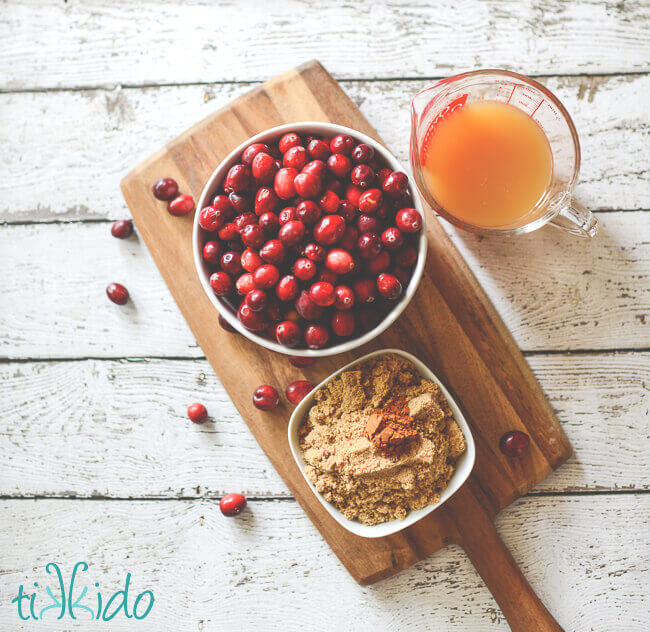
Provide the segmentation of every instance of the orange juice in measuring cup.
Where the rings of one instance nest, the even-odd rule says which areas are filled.
[[[596,218],[572,197],[579,169],[580,151],[577,134],[571,118],[556,97],[535,81],[507,71],[487,70],[468,73],[443,80],[419,92],[413,100],[412,115],[411,158],[415,178],[422,194],[435,211],[458,226],[479,233],[526,233],[548,223],[580,236],[593,237],[597,229]]]

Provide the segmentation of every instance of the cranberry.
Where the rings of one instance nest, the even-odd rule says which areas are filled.
[[[241,261],[241,257],[239,253],[232,251],[228,251],[222,255],[221,260],[221,266],[222,270],[234,276],[238,275],[242,272]]]
[[[219,238],[223,241],[230,241],[238,237],[239,232],[236,226],[233,222],[227,222],[218,232]]]
[[[352,153],[355,143],[351,136],[344,134],[340,134],[333,137],[330,143],[330,148],[333,154],[344,154],[348,156]]]
[[[351,184],[346,187],[345,194],[346,201],[352,205],[354,209],[358,209],[358,202],[360,197],[364,191],[359,187],[353,184]]]
[[[283,316],[279,301],[274,297],[270,297],[268,305],[266,309],[266,313],[271,319],[275,323],[279,322]]]
[[[280,398],[279,394],[275,388],[269,385],[261,385],[255,389],[252,399],[254,406],[260,410],[269,411],[277,408],[280,402]]]
[[[327,167],[333,174],[339,178],[343,178],[347,176],[351,169],[351,161],[346,155],[334,153],[327,159]]]
[[[220,242],[214,241],[209,241],[204,244],[202,252],[204,260],[208,263],[215,265],[219,263],[219,258],[221,250]]]
[[[392,269],[392,274],[398,278],[398,279],[404,288],[408,285],[410,278],[409,274],[404,268],[397,266]]]
[[[366,259],[372,259],[379,255],[382,248],[380,238],[374,233],[367,232],[369,233],[364,233],[358,238],[357,247],[361,256]]]
[[[264,243],[265,237],[264,230],[258,225],[251,224],[245,226],[241,232],[241,238],[243,242],[248,248],[257,249]]]
[[[266,292],[262,290],[258,289],[253,289],[247,293],[244,300],[254,312],[259,312],[267,308],[268,301],[268,296]]]
[[[306,228],[304,223],[299,220],[292,220],[281,226],[278,235],[280,240],[285,246],[290,247],[295,246],[303,240],[306,234]]]
[[[299,171],[308,163],[308,154],[306,149],[302,146],[293,146],[283,153],[282,163],[284,167],[292,168]]]
[[[230,333],[237,333],[237,330],[220,314],[219,313],[218,319],[219,325],[226,331]]]
[[[512,457],[519,457],[529,448],[530,442],[530,437],[524,432],[514,430],[506,433],[501,437],[499,449],[507,456]]]
[[[258,332],[262,331],[268,328],[270,324],[268,317],[265,312],[255,312],[244,302],[242,302],[237,313],[238,318],[243,325],[245,327],[251,331]]]
[[[340,180],[334,177],[331,177],[326,180],[324,184],[324,188],[332,191],[337,194],[340,198],[344,193],[344,183]]]
[[[375,178],[374,170],[365,164],[359,164],[352,169],[350,177],[352,183],[357,186],[363,189],[367,189],[373,182]]]
[[[296,301],[295,306],[296,310],[301,317],[309,321],[319,320],[323,314],[323,308],[315,304],[311,299],[308,292],[303,290]]]
[[[283,225],[292,220],[296,219],[295,208],[296,207],[290,206],[285,208],[278,214],[279,225]]]
[[[261,265],[263,264],[263,260],[256,251],[249,248],[243,251],[240,257],[240,263],[243,269],[248,272],[252,272]]]
[[[193,211],[195,206],[193,197],[187,193],[183,195],[179,195],[168,202],[167,209],[170,214],[176,216],[183,216]]]
[[[311,226],[315,224],[321,216],[321,211],[318,205],[314,202],[310,200],[304,200],[295,207],[295,215],[298,220],[302,221],[305,226]]]
[[[303,167],[301,171],[302,174],[308,174],[312,175],[316,177],[322,181],[326,177],[327,173],[327,165],[321,160],[312,160]]]
[[[326,143],[321,140],[314,139],[307,144],[307,149],[312,159],[325,160],[327,159],[331,152],[329,147]]]
[[[382,225],[380,221],[375,217],[365,214],[361,214],[357,219],[357,226],[360,232],[363,233],[369,232],[377,234],[381,234],[382,230]]]
[[[389,217],[392,218],[394,214],[394,210],[391,204],[385,198],[380,207],[376,210],[375,215],[377,217],[384,220],[388,219]]]
[[[304,256],[315,262],[319,263],[324,261],[326,257],[326,250],[321,246],[314,243],[308,243],[303,250]]]
[[[250,167],[252,164],[253,160],[260,152],[264,152],[268,154],[269,148],[266,144],[260,143],[253,143],[246,148],[243,152],[241,158],[242,163]]]
[[[385,273],[381,273],[377,278],[377,288],[381,296],[389,300],[395,300],[402,294],[402,285],[398,278],[391,274]]]
[[[333,285],[327,282],[316,282],[310,287],[309,294],[313,302],[322,307],[329,307],[335,302],[336,298],[335,290]]]
[[[350,253],[341,249],[333,249],[328,252],[325,264],[328,269],[337,274],[342,275],[351,272],[355,266],[354,259]]]
[[[402,208],[396,215],[395,220],[397,227],[402,231],[406,233],[417,233],[422,227],[422,218],[419,212],[413,208]]]
[[[225,223],[225,217],[223,213],[211,206],[206,206],[200,211],[198,219],[199,224],[203,230],[210,231],[216,231]]]
[[[215,295],[222,297],[228,295],[232,290],[233,284],[231,276],[227,273],[223,271],[217,271],[212,274],[209,279],[210,285]]]
[[[226,176],[224,184],[224,190],[228,193],[234,192],[239,193],[248,189],[252,184],[253,176],[249,167],[243,164],[236,164],[230,168]]]
[[[187,414],[190,420],[195,423],[202,423],[206,420],[207,416],[207,411],[204,405],[200,403],[193,403],[188,406],[187,410]]]
[[[287,398],[292,404],[296,405],[313,390],[314,386],[310,381],[304,380],[298,380],[289,384],[286,389],[286,394]]]
[[[240,214],[244,213],[249,212],[253,209],[253,203],[251,199],[248,195],[243,195],[233,192],[229,194],[228,199],[235,213]]]
[[[382,234],[381,239],[383,244],[386,249],[391,250],[395,250],[401,247],[404,242],[404,238],[402,232],[396,227],[388,227]]]
[[[377,170],[376,176],[377,182],[380,187],[383,191],[383,186],[385,181],[392,172],[389,168],[383,168],[378,171]]]
[[[382,250],[377,256],[367,262],[366,267],[366,271],[370,274],[374,276],[386,271],[390,267],[391,261],[390,256],[386,250]]]
[[[300,137],[297,133],[292,132],[288,132],[282,136],[278,144],[279,150],[283,155],[286,152],[292,147],[302,145],[302,141]]]
[[[332,245],[341,239],[345,230],[345,220],[339,215],[325,215],[315,227],[313,232],[314,238],[319,244],[326,245]]]
[[[269,289],[274,287],[277,283],[279,279],[279,272],[277,266],[270,264],[264,264],[256,269],[253,273],[253,278],[256,288],[261,289]]]
[[[265,213],[275,211],[279,206],[281,202],[273,190],[267,187],[262,187],[258,189],[255,197],[254,206],[254,211],[257,216],[260,216]]]
[[[233,222],[238,230],[240,234],[247,225],[257,225],[257,218],[255,214],[251,212],[246,212],[238,215],[234,218]]]
[[[402,172],[391,172],[383,181],[382,186],[382,190],[391,197],[397,199],[401,197],[407,190],[408,184],[408,176]]]
[[[113,223],[111,228],[111,232],[112,236],[120,239],[124,239],[129,237],[133,232],[133,223],[129,220],[118,220]]]
[[[382,193],[380,190],[375,188],[376,189],[370,189],[364,192],[358,199],[358,207],[361,213],[368,214],[373,214],[380,208],[383,200]]]
[[[301,368],[309,367],[315,363],[316,359],[311,357],[306,357],[290,355],[289,354],[288,359],[289,363],[296,367]]]
[[[310,324],[305,331],[305,341],[308,347],[312,349],[318,349],[324,347],[329,340],[329,332],[327,328],[322,325],[316,324]]]
[[[308,281],[312,279],[318,271],[315,263],[309,259],[305,258],[299,258],[294,262],[292,270],[294,275],[301,281]]]
[[[128,302],[129,296],[128,290],[121,284],[113,282],[109,284],[106,288],[106,293],[109,299],[114,303],[120,305],[124,305]]]
[[[374,302],[377,295],[377,289],[375,281],[369,278],[362,278],[355,281],[353,288],[355,296],[355,301],[359,303],[370,303]]]
[[[346,200],[339,201],[338,212],[344,219],[348,223],[352,222],[356,215],[355,205]]]
[[[274,184],[274,189],[276,193],[281,199],[286,200],[291,198],[296,195],[294,181],[299,172],[292,168],[280,168],[275,175]]]
[[[351,288],[345,285],[338,285],[335,289],[335,294],[336,296],[334,306],[337,310],[347,310],[353,307],[355,300],[354,293]]]
[[[233,217],[235,211],[232,205],[228,196],[221,194],[219,194],[214,196],[212,200],[211,206],[222,213],[227,220]]]
[[[327,213],[331,214],[336,213],[339,207],[340,200],[337,194],[330,190],[328,190],[319,198],[318,202],[319,206]]]
[[[338,276],[330,270],[326,269],[322,269],[316,278],[316,281],[328,283],[334,286],[338,283]]]
[[[269,212],[265,212],[260,215],[258,222],[260,226],[264,229],[267,235],[276,234],[279,227],[279,221],[278,217],[275,213]]]
[[[359,231],[355,227],[351,226],[346,226],[343,236],[339,242],[339,246],[343,249],[348,251],[352,251],[356,246],[359,235]]]
[[[284,302],[293,300],[297,297],[299,290],[299,284],[297,279],[292,275],[286,275],[280,279],[276,287],[276,294],[279,300]]]
[[[179,188],[177,183],[174,179],[167,177],[158,180],[152,187],[153,195],[158,199],[162,201],[168,201],[174,198],[178,193]]]
[[[252,272],[243,274],[237,279],[236,284],[237,291],[240,295],[244,296],[246,295],[255,288]]]
[[[246,506],[246,499],[244,495],[237,493],[228,493],[220,501],[219,505],[221,511],[224,516],[231,517],[235,516],[242,512]]]
[[[340,337],[346,337],[353,334],[355,327],[355,319],[352,313],[348,311],[337,311],[332,315],[331,327],[334,334]]]
[[[259,152],[254,158],[251,165],[251,171],[254,178],[259,182],[265,184],[272,182],[278,169],[275,159],[269,154],[265,152]]]
[[[277,239],[267,241],[259,252],[261,258],[266,262],[271,264],[278,265],[283,261],[286,255],[286,251],[284,246],[281,241]]]
[[[302,330],[298,324],[290,320],[286,320],[277,324],[275,328],[275,336],[278,343],[290,347],[295,347],[302,341]]]
[[[297,195],[299,195],[304,198],[309,199],[315,198],[320,192],[322,188],[322,182],[317,176],[307,173],[299,173],[294,180],[294,187]]]
[[[413,266],[416,262],[418,257],[418,252],[414,247],[410,246],[405,246],[397,251],[394,256],[396,264],[400,266],[405,268],[409,268]]]
[[[375,151],[373,147],[369,145],[364,143],[360,143],[353,149],[351,155],[354,162],[358,164],[366,164],[370,163],[373,159],[375,155]]]

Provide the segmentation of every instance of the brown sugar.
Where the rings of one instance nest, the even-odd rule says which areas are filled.
[[[300,444],[307,466],[308,478],[325,499],[333,504],[348,518],[370,525],[405,517],[409,512],[437,502],[455,469],[455,463],[466,449],[465,439],[453,416],[445,397],[436,383],[423,378],[412,364],[400,356],[388,354],[373,359],[339,375],[315,394],[315,402],[299,432]]]

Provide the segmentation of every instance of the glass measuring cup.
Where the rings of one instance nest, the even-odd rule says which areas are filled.
[[[567,111],[557,98],[541,84],[527,77],[508,71],[488,69],[460,74],[439,81],[423,89],[415,95],[412,103],[411,122],[410,160],[416,182],[422,194],[432,208],[450,222],[464,229],[481,234],[518,234],[532,231],[548,223],[569,233],[583,237],[594,237],[598,229],[597,220],[592,213],[572,197],[580,166],[580,148],[576,129]],[[510,223],[498,226],[473,225],[456,217],[436,201],[434,194],[427,185],[422,169],[425,159],[426,144],[435,133],[437,125],[447,116],[467,103],[480,100],[498,101],[515,107],[527,114],[541,127],[547,139],[552,155],[552,177],[546,190],[534,206]]]

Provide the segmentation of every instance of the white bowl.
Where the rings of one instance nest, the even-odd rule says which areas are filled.
[[[236,314],[227,304],[214,294],[209,283],[209,268],[202,259],[202,250],[204,233],[198,222],[199,210],[208,205],[229,169],[248,145],[255,142],[265,142],[275,140],[288,131],[294,131],[303,135],[314,134],[328,136],[339,134],[348,134],[357,140],[372,146],[394,171],[406,171],[391,153],[370,137],[353,129],[328,123],[316,122],[298,122],[275,127],[253,136],[233,150],[220,164],[210,177],[201,194],[194,219],[193,234],[193,251],[195,266],[204,290],[214,306],[227,322],[245,337],[266,348],[279,353],[310,357],[322,357],[349,351],[365,344],[382,333],[396,320],[406,307],[415,292],[422,275],[427,252],[426,217],[418,191],[409,177],[409,187],[413,200],[413,204],[423,218],[423,224],[418,245],[418,259],[411,278],[404,294],[382,321],[373,329],[360,336],[326,348],[314,350],[289,348],[246,329],[237,318]]]
[[[362,537],[373,538],[390,535],[408,527],[438,508],[452,496],[463,484],[471,473],[475,460],[475,444],[469,427],[461,411],[444,386],[431,370],[416,357],[404,351],[396,349],[385,349],[370,353],[346,365],[328,377],[312,390],[298,405],[291,416],[288,428],[288,437],[291,450],[298,466],[308,484],[326,510],[338,523],[349,531]],[[374,357],[387,354],[399,355],[412,363],[423,377],[438,384],[450,407],[454,418],[458,424],[466,439],[467,449],[457,462],[455,471],[450,480],[448,485],[441,493],[438,503],[410,512],[404,520],[395,520],[375,525],[365,525],[347,518],[332,504],[325,500],[306,476],[306,466],[299,443],[298,431],[313,404],[316,392],[341,373]]]

